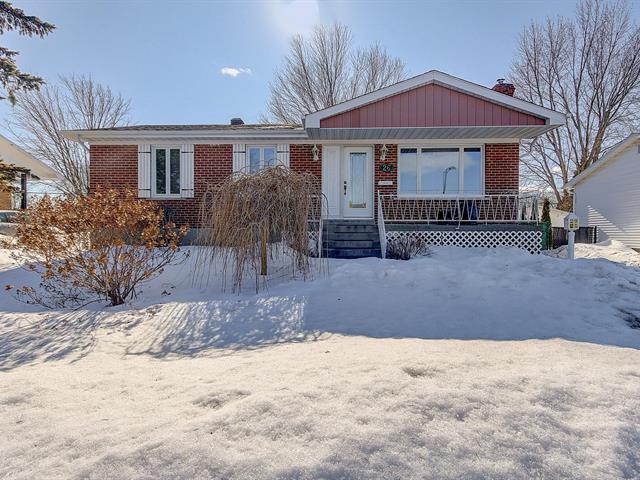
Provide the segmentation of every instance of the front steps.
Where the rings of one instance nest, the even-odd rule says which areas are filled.
[[[381,252],[378,228],[376,224],[373,220],[325,220],[323,223],[323,255],[332,258],[348,258],[381,257]]]

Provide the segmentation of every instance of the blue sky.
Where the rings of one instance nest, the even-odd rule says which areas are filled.
[[[507,74],[512,60],[519,31],[533,19],[542,20],[546,15],[573,14],[574,1],[515,0],[511,1],[355,1],[343,2],[304,0],[272,1],[151,1],[15,0],[14,5],[55,24],[58,28],[46,39],[20,37],[14,33],[3,35],[1,44],[20,51],[19,62],[20,68],[54,82],[58,75],[87,74],[132,99],[132,122],[137,123],[226,123],[232,116],[240,116],[247,122],[256,121],[265,108],[268,97],[268,82],[287,51],[289,38],[295,33],[307,34],[313,24],[338,21],[351,26],[356,44],[366,45],[379,40],[393,54],[405,59],[410,75],[438,69],[490,87],[497,78]],[[235,76],[221,74],[223,68],[248,70]],[[0,116],[5,119],[11,108],[4,101],[0,108]],[[634,17],[640,9],[635,5]]]

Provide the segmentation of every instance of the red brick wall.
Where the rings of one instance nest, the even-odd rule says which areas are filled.
[[[222,181],[232,173],[232,144],[210,145],[199,144],[194,146],[194,181],[195,185],[194,198],[150,200],[163,206],[175,209],[175,220],[180,224],[187,223],[194,228],[198,226],[199,203],[202,196],[210,184]],[[106,188],[126,188],[137,189],[137,167],[138,149],[137,145],[91,145],[90,176],[90,192],[99,187]],[[309,171],[321,178],[321,161],[313,161],[311,150],[313,145],[290,145],[290,168],[297,171]]]
[[[313,145],[307,144],[300,145],[296,144],[292,144],[290,147],[290,166],[291,170],[299,172],[308,172],[318,177],[318,181],[321,181],[322,168],[322,164],[321,160],[322,156],[322,146],[318,144],[319,154],[319,159],[314,162],[312,151]]]
[[[380,158],[380,151],[383,145],[377,143],[374,147],[374,218],[377,217],[377,200],[378,190],[382,194],[397,194],[397,181],[398,171],[397,167],[398,159],[398,145],[386,144],[388,151],[384,162],[382,162]],[[392,172],[381,172],[381,166],[384,163],[392,164]],[[385,186],[379,186],[378,181],[391,181],[393,185]]]
[[[192,226],[198,226],[199,200],[209,184],[221,181],[232,173],[232,145],[194,145],[194,185],[195,189],[194,198],[150,200],[163,206],[175,209],[175,221],[180,224],[186,223]],[[100,187],[105,188],[126,188],[137,189],[137,145],[91,145],[90,177],[90,190]]]
[[[519,189],[519,144],[485,144],[485,194],[495,194],[504,193],[517,194]]]

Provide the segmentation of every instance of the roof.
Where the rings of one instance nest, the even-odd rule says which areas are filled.
[[[432,70],[422,74],[366,94],[307,115],[304,120],[304,124],[307,129],[319,128],[321,120],[383,99],[420,86],[435,83],[472,95],[476,96],[507,107],[546,119],[546,124],[559,126],[565,124],[565,118],[564,114],[542,107],[527,101],[498,92],[490,88],[435,70]]]
[[[563,189],[571,189],[588,178],[604,168],[616,159],[629,148],[636,144],[640,139],[640,133],[632,133],[626,138],[611,148],[608,152],[582,172],[564,185]]]
[[[60,178],[59,174],[46,164],[32,156],[23,149],[5,137],[0,134],[0,157],[6,163],[13,164],[19,167],[29,169],[30,173],[34,176],[44,180],[54,180]]]
[[[298,130],[302,129],[302,125],[274,124],[244,124],[240,125],[220,124],[210,124],[192,125],[187,124],[183,125],[135,125],[96,129],[91,131],[181,131],[204,130],[263,130],[267,131],[278,130]]]
[[[69,130],[61,132],[65,137],[75,141],[93,143],[141,143],[172,142],[178,143],[221,142],[229,143],[267,140],[288,142],[316,140],[336,141],[353,140],[365,141],[370,140],[388,141],[392,140],[451,139],[508,139],[516,141],[523,138],[534,138],[565,123],[564,115],[554,111],[435,70],[423,74],[308,115],[303,119],[303,125],[260,124],[242,125],[215,124],[211,125],[138,125],[92,130]],[[541,124],[457,126],[446,126],[335,128],[321,127],[321,120],[383,99],[431,83],[438,84],[544,120]]]

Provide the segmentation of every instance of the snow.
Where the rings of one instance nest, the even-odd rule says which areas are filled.
[[[557,478],[640,478],[640,329],[631,328],[640,316],[640,255],[614,242],[604,245],[577,245],[575,261],[564,260],[562,250],[535,256],[513,248],[495,250],[436,248],[431,256],[406,262],[376,259],[330,260],[327,274],[317,273],[312,281],[276,279],[262,293],[223,294],[218,285],[193,285],[192,269],[196,256],[160,276],[131,304],[115,308],[94,306],[71,312],[50,311],[19,303],[6,293],[0,294],[0,478],[125,478],[130,479],[165,478],[294,479],[315,478],[481,478],[504,479]],[[27,283],[31,274],[17,268],[5,251],[0,250],[0,285]]]

